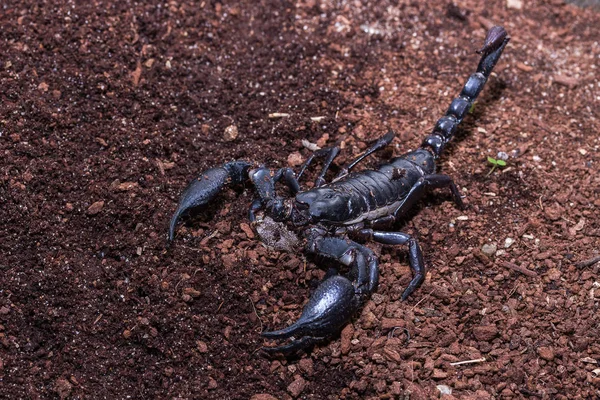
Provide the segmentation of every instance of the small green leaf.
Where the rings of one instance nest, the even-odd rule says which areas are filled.
[[[503,160],[497,160],[497,165],[502,167],[506,166],[506,162]]]
[[[472,103],[470,107],[468,112],[471,113],[473,113],[475,108],[475,103]]]
[[[499,162],[495,159],[489,156],[488,155],[487,160],[490,164],[495,165],[499,164]]]

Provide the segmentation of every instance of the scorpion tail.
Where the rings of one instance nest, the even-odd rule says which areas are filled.
[[[505,47],[510,40],[505,29],[500,26],[494,26],[488,32],[483,47],[476,52],[481,54],[481,59],[477,68],[477,71],[470,76],[464,86],[459,96],[453,100],[445,115],[438,120],[431,134],[426,137],[421,146],[423,148],[429,148],[438,158],[447,143],[453,136],[458,126],[469,111],[473,103],[483,88],[490,74],[500,57]]]
[[[247,172],[251,164],[244,161],[234,161],[219,167],[209,169],[203,172],[189,184],[183,193],[180,199],[176,210],[171,219],[169,229],[169,241],[173,240],[177,224],[180,218],[190,210],[206,205],[218,194],[227,183],[236,184],[243,183],[247,176]]]

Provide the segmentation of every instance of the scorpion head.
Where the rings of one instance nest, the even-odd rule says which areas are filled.
[[[308,205],[297,201],[293,199],[290,199],[291,207],[291,215],[290,219],[292,223],[296,226],[303,226],[307,225],[312,222],[312,220]]]
[[[291,219],[292,208],[289,202],[280,197],[276,197],[268,202],[266,208],[274,221],[279,222],[283,222]]]
[[[308,206],[305,204],[294,201],[294,199],[285,199],[278,197],[268,202],[266,209],[275,222],[284,222],[289,221],[296,226],[303,226],[309,224],[311,221],[311,217]]]

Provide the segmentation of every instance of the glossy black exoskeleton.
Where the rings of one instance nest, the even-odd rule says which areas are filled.
[[[463,204],[459,191],[449,176],[436,173],[435,162],[480,93],[509,40],[503,27],[491,28],[479,53],[481,57],[477,70],[467,80],[459,96],[453,100],[445,115],[438,120],[433,130],[424,140],[420,148],[393,159],[374,170],[352,171],[355,166],[372,153],[390,144],[395,136],[393,132],[387,133],[365,152],[341,171],[333,181],[327,183],[324,176],[341,149],[337,147],[318,150],[312,154],[303,166],[297,177],[289,167],[274,171],[247,161],[235,161],[204,171],[185,190],[170,223],[169,240],[173,240],[175,229],[180,217],[192,208],[206,205],[228,184],[253,183],[258,196],[250,207],[250,219],[255,222],[257,211],[262,210],[275,221],[286,222],[295,227],[305,227],[306,249],[308,253],[330,258],[350,268],[346,276],[329,274],[309,299],[298,321],[283,330],[262,333],[265,337],[273,339],[296,338],[286,345],[265,348],[266,350],[287,353],[308,347],[337,333],[362,306],[378,285],[378,260],[374,252],[358,242],[372,240],[383,244],[408,246],[408,260],[414,276],[401,297],[405,299],[424,281],[425,269],[422,253],[416,239],[405,233],[381,230],[389,227],[421,198],[427,188],[450,188],[455,204],[462,208]],[[324,158],[324,166],[312,189],[302,191],[298,182],[305,170],[315,158]],[[276,194],[275,184],[283,180],[295,198],[284,199]]]

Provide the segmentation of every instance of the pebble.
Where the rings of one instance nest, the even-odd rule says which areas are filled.
[[[497,159],[505,161],[508,160],[509,157],[507,153],[502,151],[497,153]]]
[[[351,342],[354,332],[354,328],[352,324],[347,324],[344,328],[341,333],[341,353],[345,355],[348,354],[349,350],[350,350]]]
[[[241,223],[240,226],[241,230],[244,231],[244,232],[249,239],[253,239],[255,236],[254,232],[248,223]]]
[[[228,142],[234,141],[238,136],[238,129],[236,125],[231,125],[227,127],[226,127],[224,132],[223,135],[223,139]]]
[[[87,210],[87,214],[91,216],[94,215],[95,215],[101,212],[105,203],[104,201],[96,201],[98,202],[94,202]]]
[[[296,167],[302,165],[304,161],[302,155],[298,152],[294,152],[290,154],[289,153],[287,160],[289,166],[292,167]]]
[[[209,390],[216,389],[218,386],[218,384],[214,378],[210,377],[209,378],[208,388]]]
[[[435,379],[443,379],[447,378],[448,374],[444,371],[436,368],[433,371],[432,377]]]
[[[56,391],[59,396],[61,400],[66,398],[70,396],[72,389],[72,384],[67,380],[63,378],[58,378],[60,379],[57,379],[54,386],[54,390]]]
[[[260,394],[256,394],[251,397],[250,400],[278,400],[276,397],[270,394],[264,393]]]
[[[378,293],[374,293],[372,296],[372,299],[375,304],[378,305],[382,304],[385,300],[385,296]]]
[[[496,337],[498,333],[498,328],[494,325],[484,325],[480,326],[473,327],[473,334],[475,338],[479,341],[487,341],[491,340]]]
[[[452,394],[452,390],[449,386],[445,385],[437,385],[436,388],[438,389],[442,396],[445,395],[450,395]]]
[[[197,348],[199,353],[207,353],[208,351],[208,347],[206,343],[203,341],[199,340],[197,341],[196,342]]]
[[[299,396],[305,388],[306,386],[306,381],[301,377],[297,377],[287,388],[288,392],[295,398]]]
[[[497,251],[497,247],[496,243],[487,243],[483,245],[481,249],[482,253],[488,256],[488,257],[492,257],[496,252]]]
[[[554,353],[553,348],[549,347],[542,346],[537,349],[537,352],[540,357],[545,360],[549,361],[553,360],[555,356]]]
[[[509,237],[508,236],[505,240],[504,246],[505,248],[509,248],[514,242],[514,239],[513,239]]]
[[[522,9],[523,4],[522,0],[507,0],[506,5],[507,3],[507,8],[517,9],[518,10]]]
[[[300,370],[309,376],[312,376],[314,373],[314,364],[312,359],[308,358],[303,358],[298,363]]]

